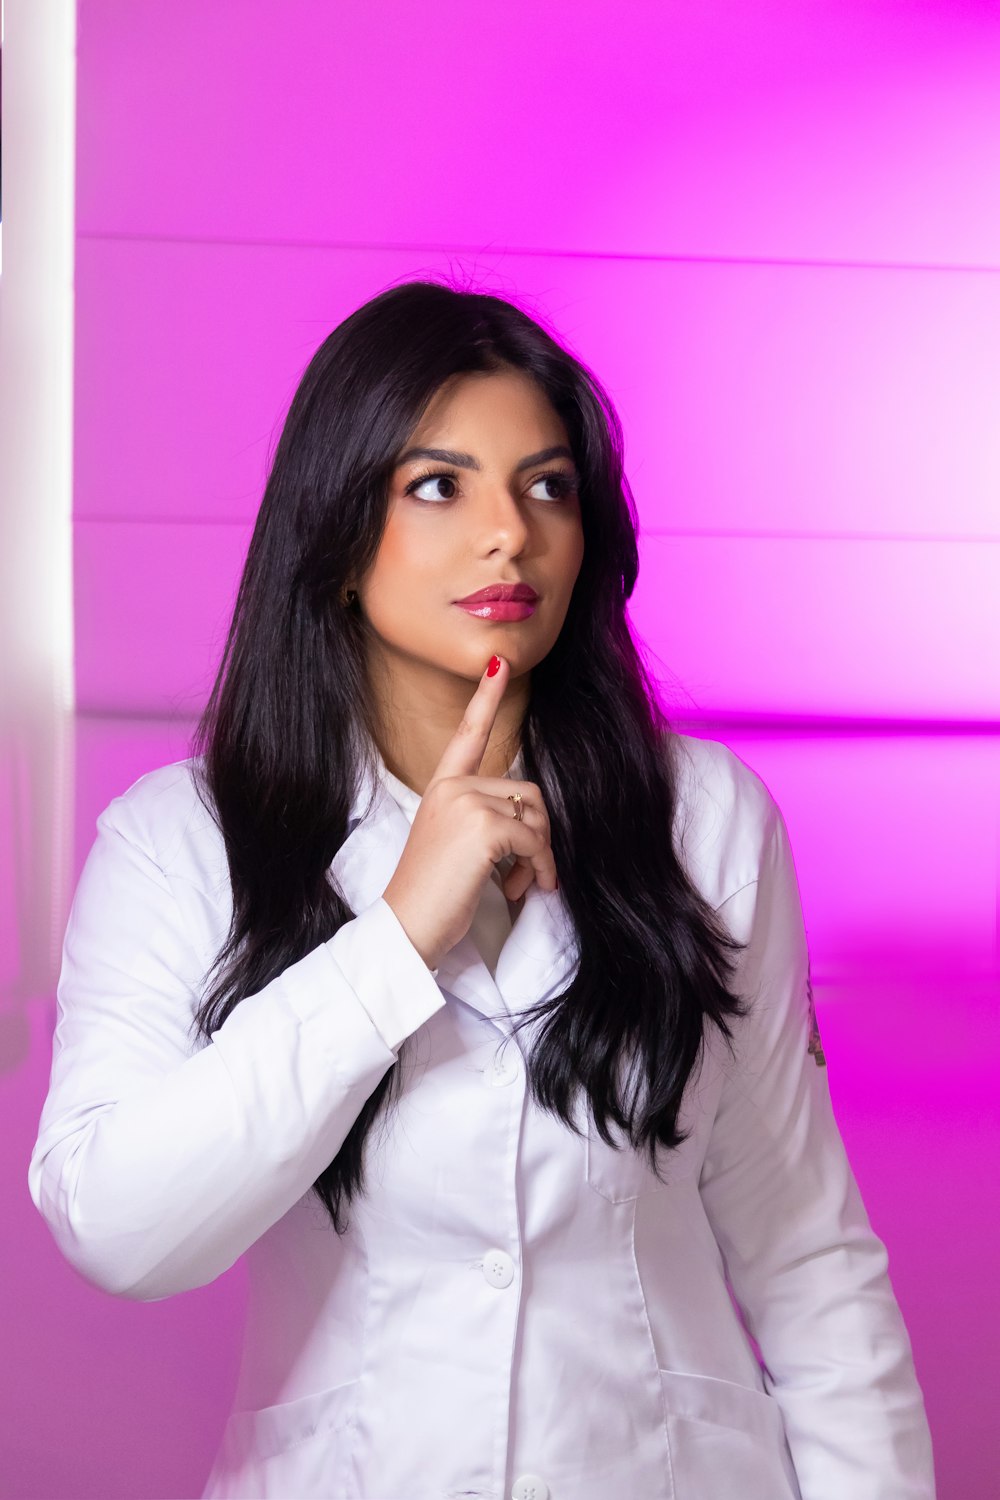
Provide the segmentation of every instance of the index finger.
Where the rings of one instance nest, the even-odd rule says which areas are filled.
[[[493,676],[489,676],[487,666],[454,734],[446,746],[431,778],[432,782],[444,777],[478,775],[482,761],[509,676],[509,665],[503,657],[490,657],[500,663]]]

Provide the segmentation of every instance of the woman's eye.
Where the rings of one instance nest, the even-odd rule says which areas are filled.
[[[569,475],[557,472],[553,472],[539,477],[532,484],[528,492],[535,498],[555,500],[564,498],[575,491],[576,487],[575,480]],[[542,493],[536,493],[540,488]]]
[[[448,501],[456,497],[459,491],[457,476],[446,473],[436,473],[417,477],[405,486],[405,493],[426,502]],[[576,492],[578,486],[575,477],[558,471],[538,476],[530,485],[528,493],[533,498],[550,501],[561,500]]]
[[[416,498],[429,501],[440,500],[451,500],[457,492],[457,485],[455,480],[451,475],[443,474],[434,474],[415,481],[406,487],[406,494],[413,494]]]

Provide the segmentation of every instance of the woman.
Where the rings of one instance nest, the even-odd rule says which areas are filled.
[[[615,415],[593,378],[522,312],[494,297],[412,282],[375,297],[336,329],[313,358],[289,411],[255,527],[220,673],[190,759],[144,776],[101,815],[67,930],[52,1081],[30,1170],[31,1190],[67,1258],[90,1280],[119,1295],[155,1300],[211,1281],[247,1251],[253,1288],[239,1392],[206,1496],[669,1500],[924,1500],[933,1493],[929,1439],[905,1330],[834,1121],[810,1002],[806,941],[782,816],[759,779],[721,745],[669,732],[626,624],[637,568],[636,527]]]

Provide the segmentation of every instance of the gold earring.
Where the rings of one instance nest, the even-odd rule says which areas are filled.
[[[358,596],[356,591],[352,589],[342,589],[339,596],[341,604],[346,607],[350,607],[356,600]]]

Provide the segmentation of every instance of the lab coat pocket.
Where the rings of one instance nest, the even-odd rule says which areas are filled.
[[[660,1370],[666,1415],[675,1500],[704,1500],[705,1495],[730,1496],[738,1479],[740,1500],[800,1500],[800,1493],[785,1435],[782,1414],[776,1399],[759,1390],[714,1377]]]
[[[289,1496],[320,1495],[345,1500],[358,1385],[357,1380],[266,1409],[233,1412],[227,1424],[221,1448],[203,1495],[203,1500],[286,1500]]]

